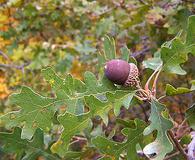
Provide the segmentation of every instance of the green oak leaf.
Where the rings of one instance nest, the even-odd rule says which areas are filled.
[[[47,81],[48,81],[55,92],[57,97],[57,100],[62,100],[67,106],[67,111],[74,114],[78,115],[83,113],[84,111],[84,97],[88,96],[93,95],[97,97],[100,95],[105,94],[108,92],[113,92],[117,89],[114,85],[114,84],[104,77],[101,81],[101,82],[97,80],[94,74],[90,72],[86,72],[84,75],[84,82],[81,81],[73,78],[70,74],[64,79],[60,78],[53,70],[51,67],[45,68],[47,69],[42,70],[43,75]]]
[[[187,119],[189,123],[191,128],[194,129],[195,129],[195,104],[193,104],[186,112],[186,119]]]
[[[52,152],[57,153],[63,158],[66,154],[71,139],[75,134],[79,133],[91,123],[91,117],[93,117],[97,115],[101,116],[105,123],[107,123],[108,113],[108,111],[114,107],[121,107],[121,106],[126,98],[129,98],[130,94],[134,95],[134,92],[127,94],[126,92],[118,91],[115,93],[107,93],[107,99],[106,101],[102,101],[93,96],[93,95],[85,97],[85,102],[87,106],[88,106],[90,110],[88,113],[80,115],[75,115],[67,112],[63,115],[58,116],[58,121],[62,124],[64,129],[62,134],[58,141],[52,145]]]
[[[163,64],[163,71],[177,74],[181,75],[185,75],[186,73],[187,72],[183,70],[180,65],[186,62],[188,58],[188,53],[193,53],[191,54],[195,55],[195,44],[194,40],[195,34],[194,28],[195,22],[195,16],[190,16],[188,20],[187,34],[185,42],[183,42],[179,36],[177,36],[171,40],[167,42],[164,43],[161,47],[161,49],[160,54],[154,54],[154,57],[144,61],[143,64],[145,68],[149,68],[155,70],[159,65]]]
[[[195,90],[195,80],[191,80],[190,83],[192,84],[190,89],[193,90]]]
[[[125,152],[126,150],[128,159],[134,160],[138,160],[139,158],[136,151],[136,145],[139,144],[142,146],[143,140],[143,132],[146,126],[146,124],[144,121],[137,119],[134,120],[135,126],[135,128],[125,128],[121,131],[127,136],[127,138],[126,142],[122,143],[117,142],[113,141],[101,136],[98,136],[92,140],[92,142],[100,151],[103,155],[103,159],[105,159],[114,160],[112,159],[118,160],[120,156],[120,155],[124,150]]]
[[[106,59],[109,60],[115,59],[116,55],[116,51],[115,40],[113,38],[106,35],[104,38],[104,43],[103,41],[104,47],[104,54]]]
[[[128,100],[131,101],[132,97],[128,94],[133,93],[135,93],[131,90],[129,90],[117,87],[105,77],[104,76],[102,80],[97,80],[94,74],[90,72],[86,72],[84,75],[84,80],[83,82],[79,80],[75,79],[70,75],[69,75],[64,79],[60,78],[53,70],[50,66],[42,71],[42,72],[46,80],[50,83],[56,94],[56,100],[57,100],[67,105],[67,111],[74,114],[78,115],[83,113],[84,112],[84,108],[85,102],[84,100],[86,97],[93,96],[97,99],[101,100],[101,97],[104,97],[105,100],[107,100],[107,95],[111,95],[106,93],[114,93],[119,94],[119,92],[125,96],[126,94],[126,99],[129,99],[125,101],[125,97],[123,98],[124,102],[124,104],[128,109]],[[118,105],[119,109],[118,110],[119,110],[121,106],[119,107]],[[117,111],[117,107],[116,108]]]
[[[153,70],[157,69],[159,66],[163,64],[163,63],[160,57],[160,52],[156,52],[155,51],[154,56],[153,58],[149,58],[149,59],[143,61],[143,65],[145,68],[149,68]]]
[[[128,62],[129,62],[129,58],[131,54],[130,50],[126,47],[128,46],[123,46],[125,47],[120,48],[121,56],[122,59]]]
[[[125,47],[120,48],[121,55],[121,59],[122,59],[128,62],[133,63],[137,65],[137,63],[136,59],[132,56],[131,55],[131,51],[126,47],[128,46],[123,46]]]
[[[73,136],[78,133],[80,133],[84,128],[88,128],[87,127],[91,121],[90,120],[90,115],[89,113],[81,115],[76,115],[66,112],[65,114],[61,115],[58,117],[58,121],[63,125],[63,131],[60,137],[57,142],[52,145],[51,149],[53,153],[57,153],[58,154],[62,157],[63,157],[68,153],[66,153],[68,149],[69,144],[72,137]]]
[[[68,145],[73,135],[81,131],[80,124],[80,119],[75,125],[75,129],[70,133],[66,133],[69,129],[67,125],[63,125],[65,123],[64,120],[70,119],[70,114],[72,114],[72,120],[69,120],[74,122],[76,118],[82,117],[86,117],[85,121],[87,125],[90,123],[93,116],[100,115],[105,122],[106,122],[108,111],[113,108],[115,108],[115,113],[118,114],[121,106],[123,105],[128,108],[133,97],[135,93],[134,91],[122,87],[116,86],[105,77],[101,80],[97,80],[94,74],[90,72],[85,73],[83,82],[79,80],[75,79],[70,75],[67,75],[65,79],[60,78],[52,69],[53,68],[49,67],[43,70],[43,74],[45,78],[49,83],[53,89],[55,94],[55,98],[50,98],[44,97],[36,93],[27,87],[23,87],[20,93],[13,94],[10,98],[11,102],[21,107],[19,111],[10,112],[0,117],[1,121],[5,122],[8,127],[18,126],[22,126],[22,138],[26,138],[31,139],[36,129],[40,128],[47,131],[51,128],[54,114],[57,110],[59,105],[64,105],[68,106],[66,112],[63,116],[58,117],[59,122],[64,126],[64,131],[61,137],[53,146],[52,151],[59,154],[63,156],[68,150]],[[90,110],[87,114],[83,113],[86,105],[88,106]],[[66,140],[62,140],[65,136]],[[82,129],[86,127],[83,126]]]
[[[187,55],[188,51],[185,44],[177,37],[174,38],[174,39],[169,42],[165,43],[161,48],[161,58],[163,62],[163,70],[168,72],[183,75],[187,73],[180,67],[180,63],[181,64],[187,61]]]
[[[134,91],[117,91],[114,93],[107,93],[106,95],[107,99],[108,100],[104,101],[99,100],[93,96],[87,97],[86,96],[85,101],[87,105],[90,109],[90,113],[94,116],[97,115],[101,116],[103,120],[105,123],[106,125],[108,122],[108,111],[113,108],[116,115],[118,115],[120,111],[121,106],[126,106],[124,107],[129,108],[129,106],[133,97],[135,93]]]
[[[48,152],[45,151],[44,146],[44,141],[43,132],[41,129],[37,129],[32,139],[29,141],[25,139],[21,139],[21,129],[16,127],[13,133],[10,133],[0,132],[0,137],[3,151],[16,154],[18,159],[27,160],[32,160],[36,159],[40,156],[42,156],[48,159],[48,160],[57,159],[59,159],[58,158]]]
[[[143,64],[144,68],[149,68],[153,70],[157,69],[160,65],[162,65],[163,62],[162,61],[160,57],[160,53],[158,50],[156,53],[155,51],[153,58],[149,58],[149,59],[143,61]]]
[[[172,40],[163,44],[161,48],[161,58],[163,62],[163,70],[172,73],[183,75],[187,73],[181,68],[180,64],[181,64],[187,61],[188,55],[188,53],[193,53],[191,54],[195,55],[195,41],[194,43],[195,36],[195,32],[194,28],[195,22],[195,16],[190,16],[188,19],[188,21],[187,34],[186,39],[184,44],[179,37],[176,37]]]
[[[36,93],[32,90],[30,88],[23,86],[21,92],[19,93],[15,93],[11,95],[10,99],[11,103],[19,106],[22,108],[18,111],[13,111],[1,116],[0,119],[2,122],[6,124],[9,128],[15,126],[23,126],[22,129],[22,138],[24,138],[31,139],[34,133],[37,128],[40,128],[46,131],[51,128],[53,116],[55,112],[55,103],[56,103],[55,99],[44,97]]]
[[[151,143],[144,147],[144,152],[147,156],[153,160],[163,160],[167,153],[171,152],[173,150],[173,146],[167,135],[167,131],[173,127],[173,126],[172,122],[168,119],[167,118],[165,110],[165,106],[153,99],[152,98],[151,105],[151,112],[149,120],[151,121],[151,123],[144,131],[144,135],[147,135],[151,133],[156,130],[157,130],[157,136],[154,142]]]
[[[186,41],[186,45],[193,47],[195,50],[194,46],[195,48],[195,43],[194,45],[195,41],[195,26],[194,28],[195,24],[195,15],[193,15],[189,17],[188,22],[187,32]],[[192,52],[193,55],[195,55],[195,52]],[[194,49],[193,51],[195,51]]]
[[[195,90],[195,89],[191,88],[193,89],[189,89],[184,87],[180,87],[176,88],[169,84],[166,84],[166,95],[168,96],[172,96],[176,95],[181,94],[189,93]]]

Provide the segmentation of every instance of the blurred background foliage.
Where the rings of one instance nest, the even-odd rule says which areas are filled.
[[[7,99],[10,94],[22,85],[27,85],[39,92],[45,90],[47,94],[53,96],[52,92],[49,92],[50,88],[45,82],[40,74],[41,69],[47,66],[53,66],[56,72],[64,76],[68,73],[70,73],[77,78],[82,80],[84,71],[88,70],[98,74],[102,69],[97,63],[97,53],[102,49],[102,37],[106,34],[112,36],[116,41],[117,54],[121,53],[117,49],[126,45],[131,51],[132,55],[138,62],[141,73],[148,73],[141,77],[144,82],[152,70],[144,70],[142,62],[153,55],[165,41],[172,39],[180,30],[186,30],[187,24],[187,19],[190,15],[195,14],[195,4],[193,0],[96,0],[34,0],[0,0],[0,101],[0,114],[15,109],[9,106]],[[159,85],[159,93],[161,94],[164,90],[164,82],[168,81],[176,86],[179,85],[183,86],[190,85],[190,80],[195,79],[194,75],[195,71],[194,57],[190,57],[188,62],[184,66],[189,74],[186,76],[171,76],[161,77]],[[186,95],[188,98],[182,101],[179,96],[167,101],[167,104],[171,103],[174,117],[181,122],[184,109],[193,97]],[[126,111],[123,108],[121,117],[133,117],[132,112],[137,113],[133,111]],[[111,133],[113,126],[111,113],[110,117],[111,121],[111,125],[106,128],[106,132]],[[178,107],[178,104],[186,106],[184,108]],[[93,133],[101,132],[97,130]],[[116,136],[115,139],[121,139]]]

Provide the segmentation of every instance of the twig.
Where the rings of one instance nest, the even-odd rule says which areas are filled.
[[[7,64],[0,64],[0,68],[14,68],[20,70],[24,71],[23,70],[25,69],[23,68],[27,66],[31,63],[30,62],[26,62],[28,63],[25,63],[21,65]]]
[[[142,0],[139,0],[139,2],[145,5],[148,5],[148,3]]]
[[[143,50],[132,53],[132,55],[131,56],[135,58],[136,57],[140,55],[145,55],[149,50],[150,52],[150,47],[147,47],[143,49]]]
[[[9,68],[22,69],[30,64],[31,63],[25,63],[21,65],[7,64],[0,64],[0,67]]]
[[[10,61],[9,57],[4,53],[5,52],[0,51],[0,55],[2,55],[6,60]]]
[[[167,96],[165,95],[164,95],[160,97],[159,96],[158,101],[159,101]]]
[[[171,139],[174,143],[179,152],[181,153],[183,157],[187,160],[187,156],[185,152],[180,144],[174,136],[174,135],[170,129],[168,132],[168,133]]]
[[[180,154],[180,152],[178,151],[170,155],[165,157],[164,160],[172,160],[170,159]]]

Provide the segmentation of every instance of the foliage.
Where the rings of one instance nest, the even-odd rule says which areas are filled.
[[[125,128],[121,131],[127,136],[127,138],[126,142],[122,143],[111,141],[103,137],[99,136],[98,136],[92,140],[93,144],[98,147],[101,152],[104,153],[104,157],[103,158],[118,159],[119,159],[121,153],[125,150],[127,153],[127,157],[130,157],[134,159],[139,159],[139,158],[136,152],[136,145],[139,144],[141,145],[139,146],[143,146],[143,131],[146,126],[145,122],[142,121],[138,119],[136,119],[135,121],[134,119],[135,127],[137,128]]]
[[[147,145],[144,149],[145,154],[150,156],[148,157],[151,158],[154,153],[158,156],[155,157],[156,160],[160,160],[164,158],[166,154],[172,151],[173,150],[173,146],[167,135],[167,131],[171,129],[173,126],[172,122],[168,119],[167,114],[164,110],[165,107],[157,101],[156,100],[152,100],[151,105],[151,112],[149,120],[151,121],[151,124],[144,130],[144,134],[146,135],[151,133],[152,131],[157,130],[157,136],[155,141]]]
[[[174,156],[176,151],[181,151],[177,156],[181,159],[188,155],[183,151],[190,141],[181,144],[177,139],[184,139],[190,135],[190,130],[194,130],[194,92],[195,88],[193,77],[194,72],[195,38],[195,19],[193,3],[172,1],[152,1],[148,0],[140,1],[93,1],[81,0],[66,1],[54,0],[36,1],[14,0],[6,1],[2,0],[0,10],[0,74],[0,98],[2,102],[0,108],[0,124],[2,132],[0,132],[0,149],[5,159],[72,159],[148,159],[162,160],[170,156]],[[141,81],[138,87],[127,87],[114,84],[104,76],[103,69],[106,62],[113,59],[122,59],[130,63],[135,63],[139,68]],[[182,109],[184,110],[179,122],[175,117]],[[155,73],[157,74],[151,89],[149,85]],[[185,100],[188,101],[185,107],[179,104]],[[156,97],[156,83],[158,78],[158,91]],[[174,131],[175,137],[170,136]],[[177,98],[181,101],[174,102]],[[159,78],[159,72],[163,75]],[[155,70],[152,75],[151,70]],[[188,108],[189,104],[193,106]],[[141,86],[146,83],[145,87]]]

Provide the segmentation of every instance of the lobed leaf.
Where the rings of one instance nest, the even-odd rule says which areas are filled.
[[[36,130],[34,135],[32,139],[29,141],[25,139],[21,139],[21,129],[16,127],[13,133],[8,133],[0,132],[0,137],[2,145],[3,143],[2,149],[6,152],[10,153],[14,153],[16,154],[18,159],[27,160],[32,160],[36,159],[40,156],[42,156],[48,159],[48,160],[57,159],[59,159],[58,158],[48,152],[45,151],[44,146],[44,142],[43,131],[39,129]]]
[[[187,61],[187,55],[188,51],[185,44],[178,38],[177,37],[170,41],[169,45],[165,44],[161,47],[161,58],[163,62],[163,70],[168,72],[183,75],[187,73],[181,68],[180,64],[181,64]]]
[[[107,138],[100,136],[98,136],[92,140],[92,142],[98,149],[99,147],[100,152],[103,153],[103,159],[111,159],[109,160],[115,159],[119,159],[120,155],[123,151],[127,151],[127,157],[129,157],[133,160],[137,160],[139,159],[136,151],[136,145],[139,144],[142,146],[143,142],[143,132],[146,126],[145,122],[141,120],[137,119],[134,120],[135,126],[135,128],[126,128],[122,131],[127,137],[127,138],[126,142],[122,143],[117,142],[109,140]]]
[[[172,96],[180,94],[190,93],[191,92],[195,90],[193,88],[189,89],[184,87],[180,87],[176,88],[169,84],[166,84],[166,95],[168,96]]]
[[[107,121],[108,116],[108,112],[112,107],[113,109],[113,105],[117,105],[118,109],[122,105],[127,93],[118,91],[114,94],[108,93],[107,96],[108,97],[107,101],[101,102],[103,101],[99,100],[92,95],[88,97],[85,97],[85,101],[87,106],[89,106],[90,112],[87,113],[83,115],[74,115],[70,113],[67,112],[63,115],[58,117],[59,122],[63,125],[64,129],[62,134],[61,136],[55,144],[53,144],[52,148],[52,152],[57,153],[62,157],[64,157],[65,156],[68,149],[69,144],[72,137],[74,134],[79,133],[91,123],[91,117],[93,117],[97,115],[101,116],[105,123],[109,122]]]
[[[64,157],[67,153],[68,148],[70,141],[73,135],[74,136],[76,133],[80,133],[85,127],[86,129],[90,122],[89,112],[88,114],[80,115],[77,116],[67,112],[64,114],[59,116],[58,119],[61,125],[62,123],[64,130],[63,131],[60,137],[57,142],[52,145],[51,149],[53,153],[57,153],[58,154],[62,157]]]
[[[8,127],[19,126],[23,126],[22,129],[22,138],[24,138],[31,139],[34,133],[37,128],[40,128],[46,131],[51,128],[53,116],[55,112],[56,109],[55,104],[57,100],[50,98],[44,97],[36,93],[31,89],[27,87],[23,86],[21,91],[20,93],[16,93],[11,95],[10,98],[11,102],[16,105],[20,106],[22,108],[18,111],[13,111],[1,116],[0,118]]]
[[[50,66],[42,71],[45,78],[50,84],[52,88],[55,92],[56,96],[55,98],[50,98],[44,97],[36,93],[27,87],[22,87],[21,93],[14,94],[10,97],[11,102],[21,107],[21,110],[12,112],[2,116],[0,118],[2,120],[10,127],[21,125],[22,126],[22,138],[26,138],[31,139],[36,129],[40,128],[47,131],[51,128],[54,114],[57,110],[57,106],[62,105],[67,105],[66,113],[62,115],[58,116],[59,123],[63,125],[64,129],[62,134],[58,141],[52,146],[52,151],[59,154],[60,156],[64,156],[68,150],[68,147],[71,140],[72,136],[82,131],[91,121],[91,117],[98,115],[101,116],[105,123],[107,123],[107,117],[108,111],[114,107],[115,109],[115,113],[118,114],[121,106],[123,105],[128,108],[133,97],[135,92],[131,90],[127,90],[116,86],[111,82],[105,78],[100,81],[97,80],[94,74],[90,72],[86,72],[84,76],[84,82],[73,78],[70,74],[64,79],[60,78],[52,69]],[[84,106],[88,106],[90,110],[88,113],[84,113]]]
[[[191,44],[195,45],[194,43],[195,37],[195,26],[194,28],[195,24],[195,15],[193,15],[189,17],[188,22],[187,32],[186,41],[186,45],[193,45]],[[195,54],[195,52],[192,53]]]
[[[104,38],[104,53],[107,60],[110,60],[115,59],[116,55],[116,53],[115,40],[113,38],[106,35]]]
[[[143,64],[145,68],[149,68],[155,70],[162,62],[163,64],[163,71],[171,73],[173,73],[181,75],[185,75],[186,73],[187,72],[183,70],[180,65],[184,63],[188,60],[188,53],[193,53],[191,54],[195,55],[195,44],[194,40],[195,34],[194,28],[195,22],[195,16],[190,16],[188,20],[187,34],[185,42],[183,42],[179,36],[177,36],[171,40],[167,42],[164,43],[161,47],[160,55],[158,56],[154,55],[154,57],[150,59],[144,61]]]
[[[195,129],[195,115],[194,117],[195,113],[195,104],[193,104],[186,112],[186,119],[187,119],[189,123],[191,128],[194,129]]]
[[[134,91],[129,90],[125,90],[121,88],[114,86],[108,79],[104,78],[100,81],[97,80],[94,74],[90,72],[86,72],[84,76],[84,82],[78,80],[73,78],[69,75],[64,79],[60,78],[51,68],[47,68],[43,70],[43,74],[45,78],[51,85],[56,94],[56,101],[67,105],[67,109],[65,114],[58,117],[59,122],[63,125],[64,129],[62,134],[58,141],[52,146],[52,151],[58,154],[63,157],[66,153],[68,151],[68,147],[71,139],[73,135],[82,131],[82,129],[88,126],[91,121],[91,117],[97,115],[101,116],[105,123],[107,123],[108,111],[114,107],[115,113],[118,114],[121,106],[124,105],[128,107],[135,93]],[[89,106],[89,112],[84,114],[83,111],[85,105]],[[71,122],[69,127],[67,123]],[[71,130],[72,126],[75,129]],[[78,110],[81,111],[83,112],[78,112]]]
[[[168,119],[167,119],[164,105],[161,104],[157,101],[153,99],[152,98],[151,107],[151,112],[149,120],[151,121],[151,123],[144,131],[144,135],[147,135],[151,133],[156,130],[157,130],[157,136],[154,142],[151,143],[144,147],[144,154],[146,155],[153,160],[163,160],[167,153],[171,152],[173,150],[173,146],[167,135],[167,131],[173,127],[173,126],[172,122]]]

